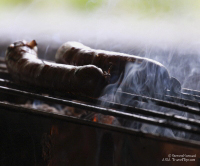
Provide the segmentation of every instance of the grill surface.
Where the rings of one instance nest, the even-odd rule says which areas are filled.
[[[160,165],[169,165],[169,162],[162,161],[163,158],[167,158],[169,154],[175,154],[179,155],[183,153],[190,155],[196,155],[195,162],[190,162],[191,165],[197,165],[200,154],[200,121],[192,117],[200,116],[199,106],[200,92],[187,89],[183,89],[182,93],[177,96],[172,96],[169,91],[165,96],[158,95],[154,98],[121,92],[116,92],[124,98],[132,99],[129,101],[137,102],[137,106],[113,102],[101,99],[88,98],[84,96],[76,96],[72,94],[62,94],[45,89],[41,89],[37,87],[27,87],[13,83],[12,79],[8,73],[3,59],[0,59],[0,84],[1,100],[0,104],[2,124],[1,131],[6,135],[0,139],[6,143],[3,147],[3,151],[2,164],[11,162],[8,158],[8,153],[12,154],[13,163],[21,164],[22,161],[31,165],[44,165],[48,163],[51,165],[63,165],[67,164],[75,165],[83,163],[87,163],[83,165],[100,165],[104,164],[115,165],[139,165],[142,161],[144,166],[151,162]],[[117,126],[93,122],[86,118],[87,116],[80,118],[50,113],[26,107],[19,105],[28,99],[32,101],[37,100],[48,103],[58,104],[83,110],[89,111],[89,116],[95,113],[117,117],[122,125]],[[154,134],[148,134],[143,131],[133,129],[125,123],[126,121],[130,122],[135,121],[158,127],[170,129],[179,132],[184,132],[190,135],[187,139],[178,137],[172,138],[168,138]],[[13,149],[19,148],[29,153],[32,160],[28,161],[22,154],[26,152],[20,152],[14,155]],[[20,139],[28,141],[32,140],[31,148],[20,147],[22,143]],[[163,110],[168,109],[175,110],[173,114],[159,111],[161,109]],[[91,155],[90,159],[85,160],[86,156],[80,156],[84,153]],[[17,132],[19,135],[19,146],[15,139]],[[76,152],[70,153],[72,146],[75,146]],[[186,113],[189,114],[191,118],[180,116]],[[73,155],[76,155],[81,159],[77,162]],[[177,162],[170,161],[170,165],[177,165]],[[189,164],[186,162],[179,162],[180,165]],[[183,114],[175,114],[178,112],[183,112]],[[24,133],[24,125],[28,126],[26,128]],[[65,154],[62,159],[60,154]],[[137,107],[140,103],[143,107]],[[75,139],[79,137],[81,141]],[[156,152],[153,155],[152,151]],[[104,103],[103,107],[101,103]]]

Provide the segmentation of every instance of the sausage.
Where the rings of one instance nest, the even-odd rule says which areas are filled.
[[[103,89],[107,84],[107,82],[109,75],[105,74],[101,69],[93,65],[78,66],[66,65],[59,64],[45,61],[38,59],[37,54],[37,44],[35,40],[34,40],[29,43],[25,41],[21,41],[13,43],[7,48],[6,53],[5,61],[9,72],[17,83],[20,83],[26,85],[38,86],[43,88],[47,88],[54,91],[60,91],[64,93],[68,92],[72,93],[79,94],[91,97],[98,97]]]
[[[172,87],[171,80],[169,73],[165,67],[160,63],[156,61],[149,59],[127,54],[107,51],[101,50],[96,50],[77,42],[66,42],[59,48],[56,54],[55,59],[57,63],[76,65],[76,66],[92,64],[100,68],[104,71],[107,71],[110,75],[110,84],[120,82],[120,84],[125,91],[148,95],[153,95],[153,93],[157,93],[161,94],[165,93],[167,89],[174,91],[177,91],[177,90]],[[177,80],[178,85],[178,92],[180,89],[180,84]],[[175,79],[177,79],[173,78],[173,83]]]

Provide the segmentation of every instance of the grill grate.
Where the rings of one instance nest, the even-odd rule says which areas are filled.
[[[29,87],[20,85],[13,83],[11,78],[6,69],[3,59],[0,59],[0,91],[2,94],[23,97],[35,100],[40,100],[46,102],[54,103],[85,110],[93,112],[87,116],[89,117],[95,113],[100,113],[105,115],[109,115],[128,120],[135,121],[176,130],[191,133],[196,135],[200,135],[200,121],[192,118],[187,118],[179,115],[161,112],[149,109],[140,108],[128,105],[115,102],[105,101],[102,99],[96,99],[90,98],[83,96],[76,96],[72,94],[65,94],[65,96],[56,92],[49,92],[49,90],[42,89],[34,87],[34,88]],[[198,100],[200,97],[200,92],[187,89],[183,89],[182,93],[178,96],[170,96],[170,92],[164,96],[160,96],[158,95],[153,98],[117,91],[117,94],[138,102],[143,102],[147,104],[152,104],[156,106],[167,108],[196,115],[200,115],[200,110],[199,112],[200,104]],[[6,109],[6,108],[25,109],[21,106],[15,104],[11,104],[0,102],[0,107]],[[100,104],[102,102],[109,107],[101,106]],[[33,109],[29,110],[33,112]]]

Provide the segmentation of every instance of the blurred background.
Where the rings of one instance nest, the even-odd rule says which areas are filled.
[[[67,41],[78,41],[93,48],[122,52],[150,58],[159,61],[167,67],[171,75],[179,79],[183,87],[200,90],[200,0],[170,0],[166,1],[160,0],[47,0],[0,0],[0,42],[1,56],[4,56],[6,48],[9,44],[15,41],[24,39],[29,41],[34,39],[37,41],[39,49],[39,57],[44,59],[53,60],[57,49],[63,43]]]

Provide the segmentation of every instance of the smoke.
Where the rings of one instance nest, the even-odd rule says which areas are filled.
[[[36,0],[27,5],[21,4],[15,6],[1,7],[0,35],[2,43],[7,42],[9,44],[15,41],[24,39],[29,40],[35,39],[39,45],[43,43],[44,47],[41,57],[49,58],[50,54],[55,55],[50,48],[54,47],[57,48],[63,43],[67,41],[78,41],[84,44],[95,48],[121,52],[132,54],[153,59],[163,64],[168,70],[170,75],[178,79],[181,83],[182,87],[200,90],[200,57],[200,31],[199,14],[200,3],[195,0],[188,1],[186,0],[170,0],[166,1],[160,0],[139,0],[103,0],[98,4],[98,0],[89,0],[79,9],[70,1],[63,2],[62,0],[54,1]],[[116,84],[106,87],[107,93],[110,89],[111,94],[115,94],[117,88],[126,91],[131,89],[132,93],[136,93],[143,94],[147,92],[146,88],[151,86],[152,82],[145,82],[145,86],[141,83],[139,78],[141,73],[146,72],[148,77],[153,71],[143,67],[146,65],[142,66],[133,66],[127,65],[126,71],[125,75],[119,78],[125,78],[119,88]],[[165,111],[174,112],[174,110],[159,108],[153,108],[152,105],[146,105],[142,103],[134,101],[130,98],[121,100],[123,96],[110,95],[106,96],[111,101],[120,101],[127,104],[140,107],[150,107],[159,111]],[[155,133],[159,131],[165,135],[181,135],[181,133],[176,134],[172,131],[167,129],[157,128],[134,122],[130,126],[139,129]],[[6,48],[1,50],[4,55]],[[151,90],[156,91],[157,87]],[[131,84],[126,84],[132,80]],[[182,116],[188,116],[186,113]]]
[[[187,0],[171,2],[173,1],[166,2],[150,0],[147,5],[144,0],[140,2],[136,0],[132,1],[128,0],[124,1],[120,0],[115,0],[103,1],[93,10],[87,8],[88,4],[95,4],[99,1],[90,0],[86,2],[80,10],[71,5],[71,1],[64,2],[60,1],[55,2],[49,1],[48,3],[43,0],[37,0],[27,5],[19,5],[14,7],[10,7],[1,11],[3,17],[1,19],[1,34],[13,40],[24,38],[30,39],[35,38],[42,42],[48,42],[52,41],[61,43],[70,40],[74,40],[83,42],[96,47],[103,47],[107,49],[114,49],[131,53],[131,48],[138,47],[146,48],[157,47],[165,48],[166,49],[172,47],[182,47],[192,45],[199,42],[199,27],[197,10],[196,10],[190,6],[198,6],[194,2],[188,5]],[[53,36],[57,36],[59,41],[55,40]],[[169,10],[165,10],[166,7]]]
[[[195,85],[190,83],[191,78],[193,79],[200,74],[198,69],[199,60],[200,36],[199,12],[200,4],[194,0],[188,3],[187,0],[166,1],[156,0],[147,1],[145,0],[137,1],[139,0],[115,0],[103,1],[92,0],[86,1],[80,8],[75,6],[73,1],[69,1],[64,2],[60,0],[47,2],[43,0],[35,0],[30,3],[4,7],[2,6],[1,11],[0,34],[2,43],[6,42],[9,44],[15,41],[24,39],[29,40],[35,39],[39,46],[42,45],[45,47],[50,46],[47,57],[51,56],[52,61],[56,50],[62,43],[72,40],[81,42],[94,48],[109,50],[133,54],[157,60],[166,66],[170,74],[176,78],[182,83],[183,87],[196,89],[200,89],[199,80]],[[45,54],[46,48],[42,48],[41,54]],[[6,50],[2,50],[3,54]],[[91,4],[94,4],[91,9]],[[55,49],[51,50],[53,46]]]

